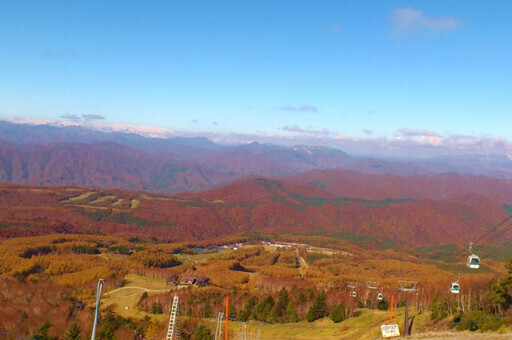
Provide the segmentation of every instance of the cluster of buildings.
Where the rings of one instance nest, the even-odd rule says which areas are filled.
[[[200,286],[205,286],[209,284],[210,282],[210,278],[206,276],[201,276],[197,277],[190,275],[182,276],[180,280],[178,274],[173,274],[168,278],[166,282],[167,286],[189,286],[194,285],[199,287]]]
[[[244,243],[234,243],[232,244],[224,245],[223,248],[231,249],[236,250],[244,246]]]

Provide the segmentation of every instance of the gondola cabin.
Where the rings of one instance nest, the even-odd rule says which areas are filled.
[[[383,300],[383,294],[381,293],[379,293],[377,298],[378,298],[379,301]]]
[[[452,282],[450,285],[450,292],[454,294],[459,294],[460,292],[460,284],[457,282]]]
[[[350,295],[355,298],[356,296],[357,298],[357,292],[356,291],[352,291]]]
[[[472,254],[468,256],[467,263],[467,267],[474,269],[478,269],[480,265],[480,259],[477,255],[473,254]]]

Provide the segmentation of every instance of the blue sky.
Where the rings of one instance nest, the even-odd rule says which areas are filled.
[[[511,1],[454,1],[238,1],[97,1],[0,1],[0,118],[13,121],[74,123],[109,129],[128,129],[166,135],[203,135],[218,141],[233,142],[265,141],[286,144],[323,144],[361,153],[416,153],[418,148],[427,155],[455,152],[485,152],[512,153],[509,134],[512,123],[512,42]]]

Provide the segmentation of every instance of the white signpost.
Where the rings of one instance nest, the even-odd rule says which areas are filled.
[[[388,338],[401,336],[400,335],[399,329],[397,324],[391,324],[389,325],[383,325],[381,326],[381,330],[383,338]]]

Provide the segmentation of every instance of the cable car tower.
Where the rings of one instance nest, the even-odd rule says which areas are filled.
[[[348,281],[347,284],[348,287],[352,289],[353,290],[349,293],[351,297],[355,298],[357,297],[357,293],[355,289],[357,288],[357,282],[352,281]]]
[[[366,280],[367,287],[368,289],[375,290],[379,290],[379,282],[367,281]],[[380,291],[377,296],[377,298],[379,301],[383,300],[383,296],[382,289],[380,289]]]
[[[372,290],[378,290],[379,288],[379,282],[370,281],[366,281],[365,280],[367,289]],[[378,302],[379,301],[383,299],[382,293],[379,293],[377,297]],[[373,299],[374,295],[372,294],[370,295],[371,299],[372,308],[374,307],[373,305],[374,301]]]
[[[177,339],[179,338],[179,334],[177,326],[177,318],[179,303],[179,297],[178,295],[174,295],[173,301],[171,309],[169,322],[167,336],[166,335],[166,340],[172,340]]]
[[[404,327],[404,336],[410,336],[409,332],[408,309],[408,293],[411,292],[415,293],[419,291],[416,288],[417,282],[415,281],[410,281],[398,280],[399,288],[398,290],[406,293],[406,304],[405,308]]]
[[[375,290],[378,289],[379,283],[380,282],[366,281],[367,289]]]

